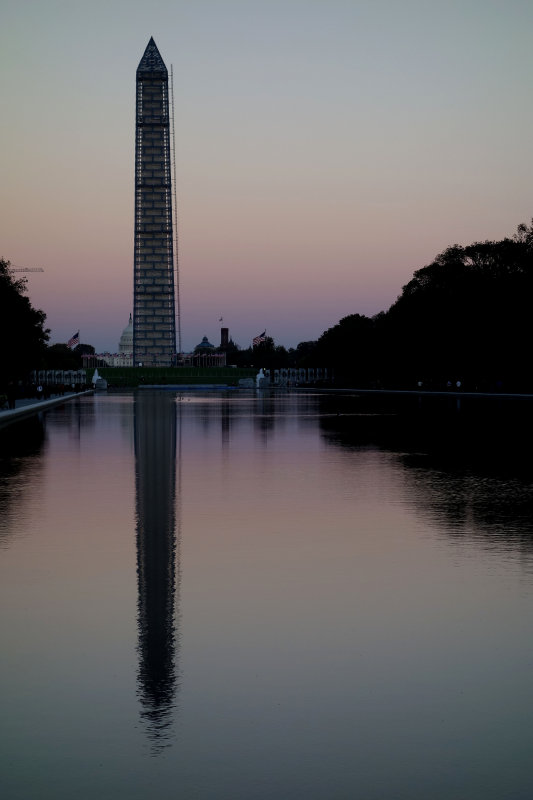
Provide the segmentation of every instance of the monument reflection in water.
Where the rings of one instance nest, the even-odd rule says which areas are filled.
[[[165,392],[141,391],[135,394],[134,403],[138,604],[138,695],[142,707],[141,716],[147,727],[148,735],[156,751],[170,744],[177,686],[177,638],[176,615],[179,592],[179,544],[180,540],[179,523],[180,511],[176,504],[176,485],[177,427],[175,395]]]

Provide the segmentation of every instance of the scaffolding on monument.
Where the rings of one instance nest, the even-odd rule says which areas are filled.
[[[133,332],[133,360],[136,365],[170,367],[176,362],[175,269],[172,201],[172,165],[168,75],[167,69],[152,36],[136,71],[135,196],[134,281]]]
[[[175,130],[174,96],[173,65],[171,64],[170,72],[171,118],[172,158],[172,171],[174,218],[174,248],[175,270],[176,313],[177,352],[179,358],[182,353],[181,330],[180,288],[178,238],[178,224],[176,178]]]

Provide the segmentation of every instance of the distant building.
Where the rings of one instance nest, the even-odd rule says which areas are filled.
[[[206,336],[204,336],[201,342],[195,347],[194,352],[196,354],[209,353],[213,353],[215,350],[215,346],[209,342]]]
[[[132,359],[133,353],[133,325],[132,316],[130,313],[128,324],[123,331],[119,343],[119,354],[125,357],[128,357]]]
[[[133,326],[132,315],[130,314],[129,321],[122,333],[119,341],[118,352],[112,353],[107,352],[91,355],[86,355],[82,356],[83,363],[84,367],[131,367],[133,364]]]
[[[202,340],[194,349],[193,353],[182,354],[182,363],[184,366],[188,365],[202,367],[211,367],[226,366],[226,353],[219,350],[209,341],[205,335]]]

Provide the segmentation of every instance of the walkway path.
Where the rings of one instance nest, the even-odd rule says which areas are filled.
[[[61,405],[70,400],[85,395],[92,394],[94,390],[87,390],[79,393],[73,392],[65,392],[63,396],[58,395],[46,400],[39,401],[32,398],[17,399],[15,405],[15,409],[6,409],[0,410],[0,428],[12,423],[47,410],[55,406]]]

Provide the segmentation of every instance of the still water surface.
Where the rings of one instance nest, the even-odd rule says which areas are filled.
[[[273,396],[140,392],[86,397],[0,432],[0,712],[1,742],[0,795],[7,800],[88,799],[279,800],[519,799],[532,797],[533,672],[533,477],[528,430],[508,408],[455,406],[400,409],[390,404],[377,407],[360,398],[295,393]]]

